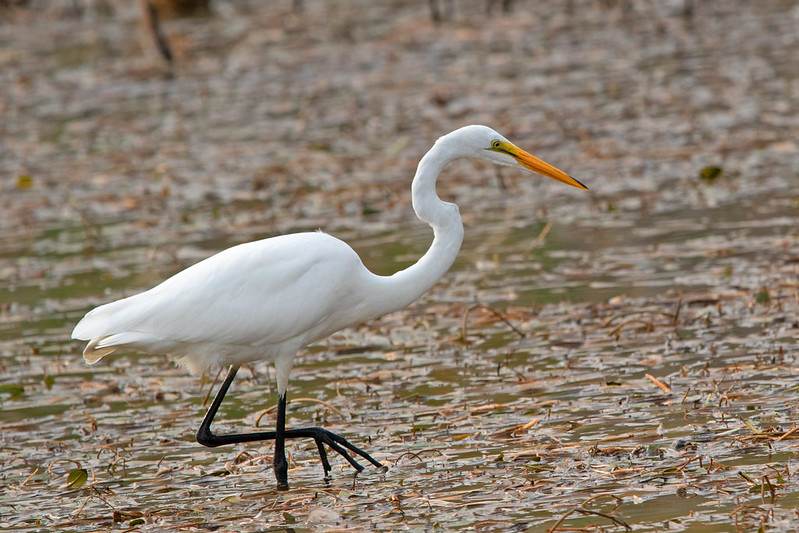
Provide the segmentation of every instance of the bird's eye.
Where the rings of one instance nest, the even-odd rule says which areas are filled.
[[[498,140],[493,140],[491,144],[492,148],[495,149],[499,149],[501,146],[501,142]]]

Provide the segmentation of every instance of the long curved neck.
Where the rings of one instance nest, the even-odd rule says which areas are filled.
[[[431,226],[434,232],[433,243],[426,253],[413,265],[390,276],[380,278],[380,299],[389,310],[382,310],[383,313],[403,308],[417,299],[429,289],[446,273],[453,263],[459,251],[463,238],[463,227],[458,208],[455,204],[444,202],[438,198],[435,188],[437,177],[444,167],[458,156],[454,155],[441,144],[436,144],[420,161],[412,183],[412,204],[417,217]]]

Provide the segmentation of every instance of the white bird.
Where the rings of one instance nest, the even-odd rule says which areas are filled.
[[[178,273],[148,291],[101,306],[88,313],[75,327],[71,338],[89,341],[83,356],[90,365],[119,348],[170,355],[195,374],[228,365],[229,370],[197,433],[198,443],[213,447],[225,444],[275,439],[274,468],[279,491],[288,489],[285,438],[314,438],[326,477],[331,469],[323,443],[341,455],[358,471],[364,468],[348,454],[347,449],[379,467],[383,465],[342,437],[320,427],[285,429],[287,387],[294,357],[301,348],[346,327],[401,309],[418,299],[449,270],[462,244],[463,226],[457,205],[439,200],[435,188],[438,175],[451,161],[468,156],[506,166],[521,167],[583,190],[588,188],[570,176],[524,151],[487,126],[470,125],[440,137],[420,161],[411,185],[412,205],[417,217],[431,226],[435,235],[431,247],[416,264],[389,276],[379,276],[366,269],[356,252],[341,240],[321,232],[295,233],[242,244],[226,249]],[[271,360],[276,368],[278,404],[276,431],[215,436],[209,427],[240,365],[257,360]]]

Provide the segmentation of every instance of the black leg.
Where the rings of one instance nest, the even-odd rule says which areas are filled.
[[[210,429],[211,424],[231,384],[237,373],[239,366],[231,365],[225,379],[213,400],[198,430],[196,437],[198,443],[208,447],[216,447],[225,444],[240,442],[233,440],[229,440],[224,436],[218,436],[212,433]]]
[[[285,439],[294,438],[311,438],[315,440],[324,472],[326,477],[331,470],[324,444],[341,455],[359,472],[364,468],[349,454],[347,450],[359,455],[377,467],[382,467],[381,463],[372,458],[368,453],[358,448],[342,437],[320,427],[285,429],[286,407],[287,401],[285,396],[278,396],[277,431],[269,431],[223,435],[215,435],[210,428],[214,418],[237,372],[239,367],[234,365],[229,370],[197,432],[197,441],[204,446],[213,447],[230,444],[263,440],[275,440],[275,451],[274,466],[279,490],[288,490],[287,474],[288,466],[285,456]]]
[[[274,457],[273,465],[277,482],[277,490],[289,490],[287,474],[288,470],[288,464],[285,455],[285,438],[286,398],[285,394],[278,396],[278,407],[276,429]]]

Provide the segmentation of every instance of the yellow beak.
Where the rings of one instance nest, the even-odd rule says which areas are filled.
[[[519,148],[514,145],[508,143],[504,143],[499,150],[504,152],[510,155],[516,159],[519,165],[532,171],[555,180],[580,189],[588,190],[588,187],[559,169],[543,161]]]

